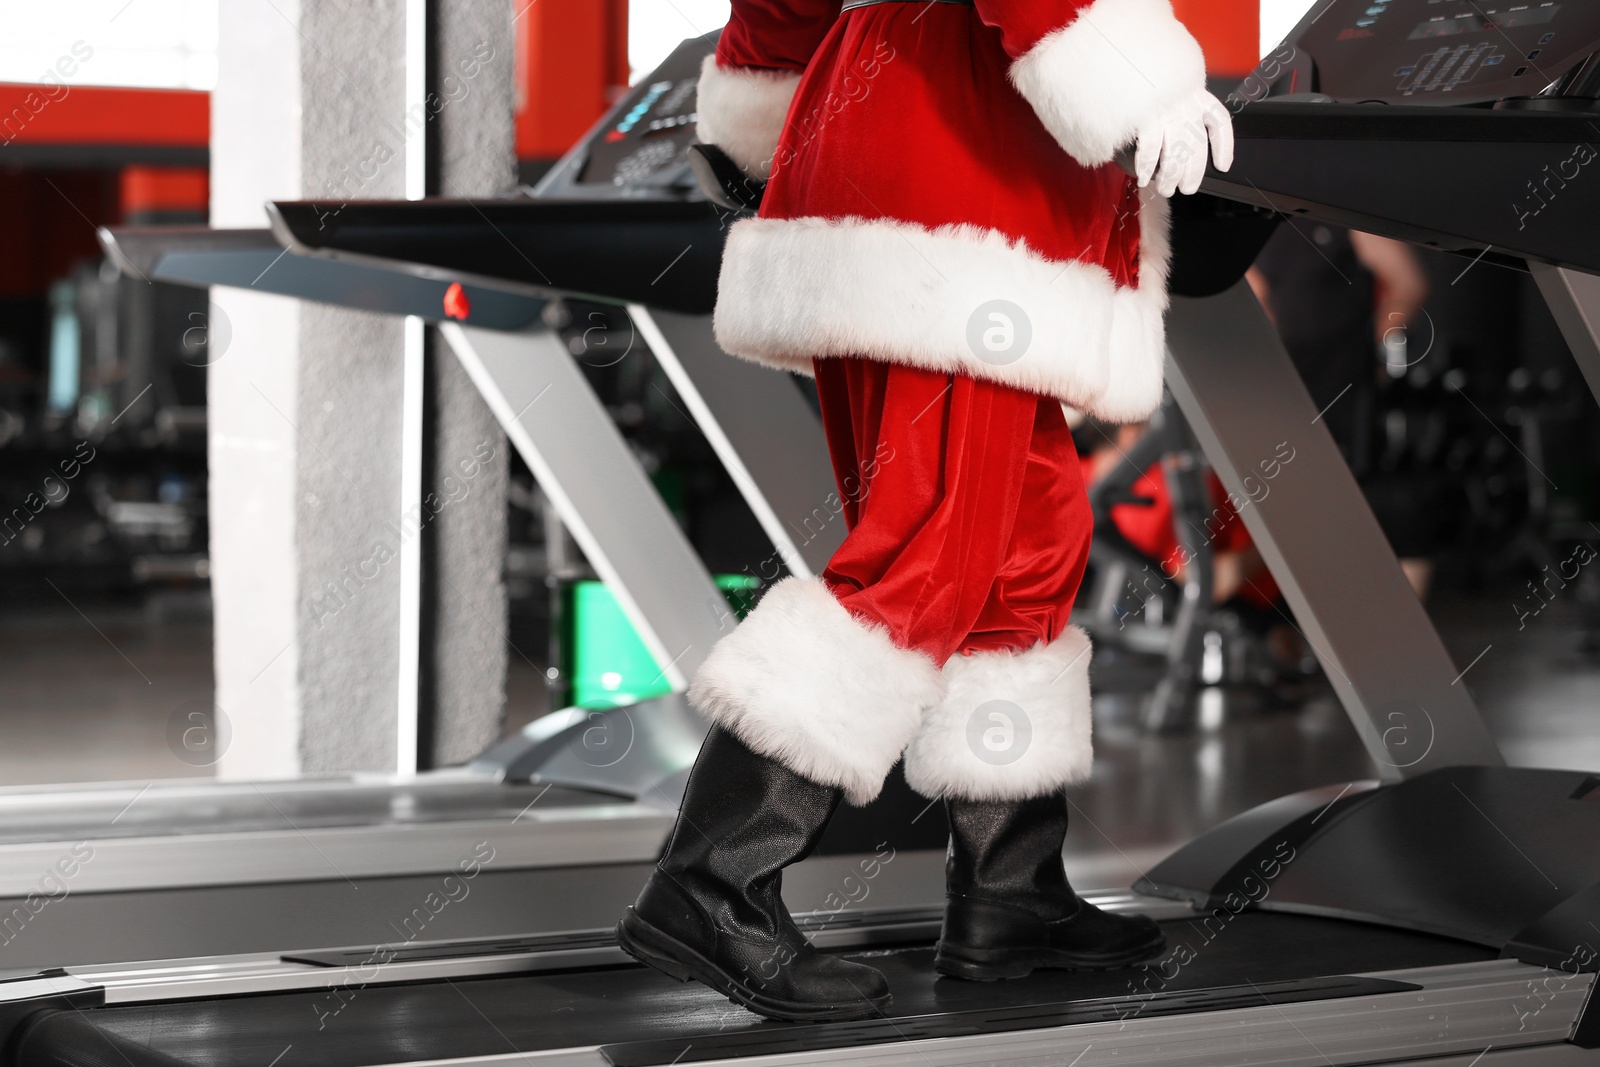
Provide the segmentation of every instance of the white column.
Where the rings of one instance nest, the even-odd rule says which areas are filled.
[[[214,344],[226,335],[229,344],[208,370],[210,550],[214,602],[216,703],[232,726],[233,736],[217,767],[219,778],[289,777],[299,772],[298,607],[295,552],[297,436],[297,360],[300,304],[294,300],[221,288],[213,293],[211,333]],[[269,199],[295,197],[301,188],[300,0],[241,0],[219,5],[219,79],[212,95],[211,222],[220,228],[265,226],[262,204]]]
[[[1261,55],[1268,55],[1311,9],[1315,0],[1260,0],[1261,20]]]

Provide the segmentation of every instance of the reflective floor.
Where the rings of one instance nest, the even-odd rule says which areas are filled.
[[[169,741],[169,724],[188,709],[209,707],[213,689],[212,640],[208,601],[168,600],[137,607],[78,601],[0,614],[0,786],[211,777],[212,768],[193,765],[175,756]],[[511,733],[547,711],[542,666],[514,654],[508,663],[506,733]]]
[[[1341,707],[1326,684],[1310,685],[1303,701],[1275,710],[1260,694],[1211,692],[1202,698],[1199,730],[1178,736],[1153,736],[1139,730],[1134,699],[1104,694],[1096,704],[1096,768],[1092,781],[1073,793],[1080,814],[1068,838],[1068,853],[1088,885],[1125,886],[1183,841],[1238,812],[1294,790],[1378,776]],[[1472,596],[1439,595],[1429,611],[1509,764],[1600,771],[1600,651],[1594,619],[1575,598],[1557,599],[1536,616],[1524,616],[1528,598],[1491,592]]]
[[[168,720],[189,705],[209,707],[213,689],[211,629],[208,611],[118,607],[106,609],[85,601],[80,609],[66,604],[39,606],[0,617],[0,726],[6,741],[0,748],[0,785],[208,776],[211,771],[180,761],[167,746]]]

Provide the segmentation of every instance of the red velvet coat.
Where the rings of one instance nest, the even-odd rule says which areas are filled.
[[[1205,84],[1203,56],[1165,0],[977,0],[972,4],[889,1],[839,14],[840,0],[733,0],[733,15],[700,79],[699,137],[722,147],[749,173],[772,176],[760,217],[735,224],[728,240],[716,315],[717,337],[729,353],[806,373],[815,357],[858,355],[991,379],[1062,400],[1113,421],[1142,419],[1156,407],[1161,391],[1168,250],[1166,201],[1138,187],[1110,160],[1150,121]]]

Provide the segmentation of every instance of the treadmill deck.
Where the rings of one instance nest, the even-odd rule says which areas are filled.
[[[884,970],[896,998],[886,1018],[845,1023],[789,1024],[762,1021],[702,985],[682,984],[636,964],[592,965],[511,975],[363,987],[345,968],[329,968],[326,985],[315,990],[102,1007],[79,1012],[71,1025],[87,1022],[114,1042],[155,1051],[181,1063],[225,1067],[351,1067],[571,1050],[581,1061],[626,1067],[851,1049],[908,1052],[902,1043],[929,1038],[1004,1041],[1017,1036],[1066,1041],[1078,1029],[1166,1033],[1161,1062],[1186,1062],[1172,1027],[1189,1031],[1196,1019],[1219,1019],[1242,1041],[1239,1023],[1264,1011],[1282,1019],[1268,1030],[1299,1046],[1312,1062],[1324,1062],[1312,1024],[1286,1015],[1300,1008],[1339,1014],[1355,1041],[1350,1014],[1422,1004],[1437,993],[1411,971],[1435,967],[1447,980],[1447,1001],[1428,1005],[1419,1040],[1480,1040],[1472,1026],[1488,1027],[1503,1045],[1564,1039],[1588,992],[1589,975],[1572,988],[1568,1003],[1520,1021],[1504,993],[1508,979],[1520,987],[1539,969],[1496,959],[1492,950],[1441,938],[1315,917],[1246,912],[1206,926],[1199,917],[1165,921],[1170,951],[1152,966],[1109,972],[1044,972],[1009,982],[973,983],[938,977],[932,970],[933,947],[926,941],[841,952]],[[42,1027],[18,1053],[41,1055],[49,1035]],[[1386,1042],[1405,1034],[1391,1016],[1384,1028]],[[1225,1059],[1216,1062],[1294,1062],[1271,1057]],[[1495,990],[1486,1002],[1477,987]]]

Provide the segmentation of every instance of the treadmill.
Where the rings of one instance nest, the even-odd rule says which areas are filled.
[[[552,298],[604,292],[613,300],[639,300],[631,320],[667,369],[761,521],[789,573],[815,573],[842,539],[842,523],[813,511],[834,489],[820,426],[801,393],[781,376],[729,362],[711,340],[708,321],[725,222],[708,211],[682,161],[661,160],[653,140],[642,168],[606,126],[556,170],[537,194],[505,203],[423,205],[434,218],[407,234],[462,253],[479,274],[444,271],[407,259],[313,255],[281,243],[273,231],[169,227],[101,234],[108,254],[129,276],[244,288],[390,314],[415,315],[448,327],[447,338],[591,563],[605,578],[675,691],[667,696],[602,711],[576,707],[545,715],[464,766],[406,776],[367,774],[274,782],[138,782],[0,791],[0,971],[154,958],[207,957],[392,937],[398,920],[480,846],[491,851],[468,908],[446,910],[429,924],[429,937],[482,938],[607,924],[633,897],[665,839],[706,724],[682,700],[687,680],[728,619],[721,593],[556,333],[540,324]],[[888,819],[914,828],[895,837],[901,861],[874,886],[874,899],[905,905],[935,902],[944,820],[896,776],[872,808],[845,812],[792,883],[796,907],[819,906],[879,840],[870,828]],[[39,906],[40,877],[77,846],[91,851],[60,898]],[[661,68],[642,93],[674,89],[679,107],[696,85],[690,50]],[[628,183],[578,182],[573,165],[605,144]],[[323,205],[313,227],[347,225],[365,208]],[[679,154],[688,126],[671,143]]]
[[[288,252],[269,230],[156,229],[104,235],[109,255],[131,276],[246,288],[394,314],[417,314],[458,328],[451,341],[571,531],[656,655],[675,693],[602,712],[575,706],[544,716],[463,766],[404,776],[364,774],[269,782],[198,783],[188,780],[0,789],[0,972],[139,959],[205,957],[390,938],[415,905],[480,849],[493,854],[474,883],[471,907],[445,909],[427,924],[430,939],[519,935],[607,924],[632,899],[665,840],[705,726],[680,695],[724,619],[707,606],[724,604],[721,593],[556,333],[539,325],[551,297],[610,287],[623,297],[653,300],[633,321],[676,338],[676,374],[725,363],[707,329],[722,228],[701,201],[686,202],[687,172],[652,200],[615,186],[568,201],[518,200],[511,207],[541,209],[535,235],[495,204],[466,208],[467,227],[488,220],[547,252],[560,240],[579,250],[550,260],[562,288],[467,280],[458,305],[470,308],[470,325],[444,316],[444,295],[457,280],[408,262],[356,262]],[[791,573],[820,566],[842,535],[838,522],[807,535],[801,505],[833,491],[820,428],[800,392],[783,378],[746,366],[708,390],[719,403],[741,397],[760,413],[721,419],[717,445],[745,485],[770,487],[758,499]],[[908,823],[927,805],[897,778],[872,810],[846,812],[796,883],[797,906],[817,906],[881,838],[864,839],[884,816]],[[896,840],[901,862],[875,886],[875,900],[930,904],[939,894],[928,878],[943,848],[942,812],[933,812]],[[500,274],[529,264],[498,236],[474,258]],[[64,884],[41,887],[41,879],[77,850],[88,855]],[[751,447],[756,432],[785,434],[791,450]],[[465,227],[458,216],[439,230],[442,247]],[[686,383],[681,394],[702,410],[706,401]],[[664,338],[651,344],[659,359],[670,350]]]
[[[858,907],[842,893],[826,910],[796,916],[824,949],[864,958],[887,973],[896,1002],[882,1019],[794,1025],[758,1020],[702,986],[681,984],[626,960],[603,929],[492,940],[373,942],[255,954],[51,969],[0,981],[0,1064],[517,1064],[652,1065],[684,1062],[1010,1064],[1424,1064],[1535,1067],[1600,1063],[1600,1009],[1592,996],[1600,950],[1600,775],[1505,767],[1458,675],[1417,603],[1270,326],[1240,278],[1282,211],[1359,226],[1532,270],[1594,386],[1599,386],[1600,246],[1581,185],[1545,203],[1552,227],[1497,224],[1493,213],[1550,159],[1569,159],[1590,108],[1580,74],[1600,47],[1600,8],[1554,3],[1486,13],[1465,0],[1331,0],[1313,13],[1236,110],[1239,163],[1178,206],[1169,377],[1173,393],[1226,486],[1240,493],[1286,439],[1297,454],[1270,494],[1242,513],[1384,777],[1287,796],[1223,823],[1158,865],[1130,892],[1096,902],[1155,915],[1169,932],[1170,953],[1147,967],[1096,974],[1045,972],[1007,983],[976,984],[936,978],[931,967],[937,910]],[[584,281],[581,239],[565,238],[551,204],[530,199],[476,204],[275,204],[274,233],[294,257],[423,280],[437,301],[453,281],[472,294],[578,292],[662,315],[631,243]],[[652,148],[657,168],[618,165],[656,136],[686,149],[691,99],[648,78],[546,186],[614,185],[617,215],[585,208],[589,224],[624,218],[654,255],[675,242],[650,245],[646,218],[672,191],[692,205],[682,152]],[[1473,77],[1450,74],[1484,41],[1564,65],[1534,92],[1506,92],[1518,64],[1474,62]],[[878,828],[886,845],[851,872],[858,886],[900,863],[893,824]],[[519,333],[473,324],[470,312],[445,335],[515,346]],[[714,41],[702,38],[669,59],[686,81]],[[713,240],[729,216],[700,202],[703,239]],[[494,240],[517,244],[524,257],[471,256]],[[1355,81],[1371,69],[1388,79],[1388,98]],[[640,106],[650,92],[682,109],[671,114]],[[628,181],[642,174],[663,184],[634,195]],[[443,306],[415,310],[446,323]],[[686,303],[665,313],[695,319]]]

